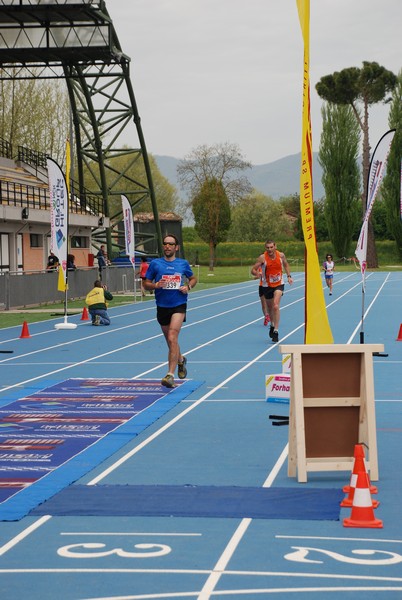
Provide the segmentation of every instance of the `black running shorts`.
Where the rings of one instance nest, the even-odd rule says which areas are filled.
[[[157,306],[157,320],[159,324],[165,326],[170,324],[171,318],[173,314],[178,313],[184,313],[186,316],[186,312],[187,304],[186,303],[173,307],[163,307]],[[185,316],[183,322],[187,321]]]

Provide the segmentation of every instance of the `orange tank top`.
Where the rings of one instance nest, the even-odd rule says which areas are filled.
[[[269,287],[276,287],[283,284],[282,266],[282,262],[281,257],[279,251],[275,251],[275,256],[272,260],[269,256],[267,250],[264,254],[265,262],[265,276],[266,282]]]

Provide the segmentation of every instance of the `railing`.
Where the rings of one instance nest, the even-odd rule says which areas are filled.
[[[18,207],[22,206],[34,209],[46,210],[50,210],[49,192],[48,188],[2,180],[0,178],[0,200],[1,204]],[[94,215],[98,216],[103,214],[102,201],[97,196],[85,194],[84,199],[75,197],[75,201],[71,200],[69,208],[71,213],[86,215]]]
[[[18,181],[11,181],[11,177],[2,179],[0,175],[0,203],[11,206],[22,206],[34,209],[50,209],[48,190],[46,186],[19,183]],[[80,197],[74,195],[74,200],[70,200],[70,212],[77,214],[102,216],[104,214],[102,198],[84,189]],[[37,173],[38,168],[47,170],[47,154],[33,150],[23,146],[18,146],[18,152],[16,160],[31,166],[35,168]],[[12,144],[3,138],[0,138],[0,156],[14,160]],[[72,188],[78,190],[78,183],[72,181]],[[16,174],[15,179],[19,177]]]
[[[18,146],[18,152],[17,156],[18,161],[37,167],[47,168],[47,154],[40,152],[27,148],[23,146]]]
[[[18,207],[25,206],[35,209],[50,209],[48,189],[32,185],[17,183],[9,181],[0,180],[0,193],[1,203],[6,205]]]
[[[58,272],[33,271],[31,272],[6,272],[0,273],[0,310],[19,309],[52,303],[63,302],[65,294],[57,290],[58,278]],[[137,274],[134,281],[134,271],[131,265],[124,267],[111,265],[102,270],[102,280],[112,293],[140,293],[141,286],[140,279]],[[74,271],[68,272],[68,299],[84,299],[89,290],[93,288],[94,281],[99,278],[99,272],[97,267],[78,268]]]
[[[12,159],[13,155],[12,144],[2,138],[0,138],[0,156],[2,156],[9,159]]]

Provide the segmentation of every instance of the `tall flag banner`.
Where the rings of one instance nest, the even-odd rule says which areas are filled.
[[[121,194],[123,216],[125,236],[125,249],[127,254],[134,269],[135,269],[135,246],[134,229],[132,209],[129,201],[126,196],[122,195]]]
[[[360,265],[362,275],[363,287],[363,291],[365,286],[365,276],[367,265],[367,248],[368,226],[369,220],[377,193],[384,175],[386,165],[392,141],[395,134],[395,128],[387,132],[382,136],[373,153],[370,164],[367,185],[367,195],[366,210],[355,253]]]
[[[300,188],[300,203],[302,224],[305,246],[305,284],[306,288],[305,299],[305,344],[321,344],[334,343],[326,309],[321,276],[321,271],[317,249],[315,229],[313,199],[312,170],[312,134],[310,108],[309,40],[310,34],[310,0],[296,0],[304,44],[303,100],[302,119],[302,138]]]
[[[402,220],[402,159],[401,161],[400,179],[400,214]]]
[[[53,159],[49,158],[47,160],[50,201],[51,235],[51,249],[58,258],[59,262],[59,268],[58,291],[66,291],[67,273],[67,258],[68,236],[68,190],[66,180],[60,167]]]

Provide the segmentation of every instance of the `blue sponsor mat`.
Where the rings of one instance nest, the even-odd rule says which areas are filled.
[[[181,381],[173,390],[162,387],[159,380],[86,379],[68,379],[5,405],[0,404],[0,521],[18,520],[39,504],[80,478],[127,443],[200,386],[203,382]]]
[[[162,516],[185,517],[247,518],[270,519],[327,520],[339,520],[340,510],[340,502],[345,497],[341,489],[305,488],[301,487],[281,488],[265,488],[226,486],[218,487],[214,486],[126,485],[98,485],[94,486],[72,485],[32,511],[30,515],[75,516],[142,516],[153,517]]]

